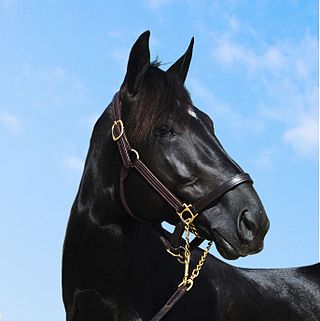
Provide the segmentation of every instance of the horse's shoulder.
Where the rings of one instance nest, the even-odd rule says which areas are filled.
[[[77,321],[106,321],[104,320],[113,321],[119,320],[126,321],[142,321],[142,320],[136,311],[130,307],[121,305],[113,299],[106,298],[102,296],[99,292],[93,289],[82,289],[76,291],[72,310],[72,316],[70,321],[76,320]]]

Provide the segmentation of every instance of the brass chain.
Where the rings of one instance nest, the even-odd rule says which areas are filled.
[[[196,267],[192,272],[190,279],[194,280],[199,274],[201,269],[205,262],[207,256],[211,247],[212,243],[212,241],[210,241],[207,246],[202,255]]]
[[[197,265],[196,266],[193,270],[190,276],[189,275],[190,260],[191,256],[190,249],[190,224],[186,224],[185,227],[185,238],[186,242],[185,246],[184,259],[185,268],[183,280],[178,286],[185,285],[188,292],[192,287],[194,282],[194,280],[199,274],[201,269],[204,264],[212,244],[212,241],[209,242],[206,248],[200,258]]]

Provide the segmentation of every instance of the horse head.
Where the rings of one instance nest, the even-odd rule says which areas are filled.
[[[158,62],[150,63],[149,40],[150,34],[148,30],[140,36],[131,49],[125,78],[118,95],[121,103],[121,115],[127,137],[136,154],[154,174],[177,197],[187,203],[193,204],[220,189],[225,183],[242,174],[242,169],[226,152],[215,135],[213,123],[207,115],[194,106],[189,94],[184,85],[191,60],[194,40],[192,39],[186,52],[166,71],[161,70]],[[232,184],[216,197],[212,198],[195,218],[193,223],[202,238],[214,241],[220,254],[229,260],[259,252],[263,247],[263,239],[269,227],[269,222],[262,204],[250,180],[250,178],[238,184]],[[125,183],[125,195],[128,206],[138,218],[152,223],[165,221],[176,226],[181,219],[172,207],[150,185],[137,171],[131,171]]]

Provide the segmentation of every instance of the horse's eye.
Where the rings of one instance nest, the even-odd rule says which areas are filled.
[[[174,131],[173,131],[172,127],[167,124],[163,124],[159,126],[158,126],[155,131],[155,135],[159,137],[171,136],[174,135]]]

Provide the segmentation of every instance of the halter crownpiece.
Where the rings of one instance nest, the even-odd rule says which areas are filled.
[[[111,130],[112,140],[116,142],[122,159],[123,165],[120,171],[120,182],[119,186],[120,192],[120,199],[126,211],[134,218],[138,220],[142,220],[133,213],[126,200],[124,187],[125,181],[131,169],[134,168],[175,210],[181,221],[176,226],[170,241],[162,234],[160,238],[168,253],[177,258],[179,262],[185,264],[185,270],[184,277],[177,290],[164,306],[150,321],[160,321],[176,303],[181,299],[184,294],[192,288],[194,280],[199,274],[211,247],[212,242],[211,240],[203,253],[195,269],[189,275],[189,268],[192,250],[200,245],[204,240],[198,233],[193,223],[196,218],[211,204],[230,190],[243,183],[254,183],[248,174],[242,172],[225,181],[215,190],[198,200],[193,204],[184,203],[162,183],[143,162],[140,158],[138,151],[132,148],[125,133],[125,127],[121,118],[120,101],[119,93],[117,92],[114,97],[112,102],[114,117],[114,121]],[[189,239],[190,231],[197,235],[190,243]],[[185,231],[185,247],[181,246],[182,235]]]

